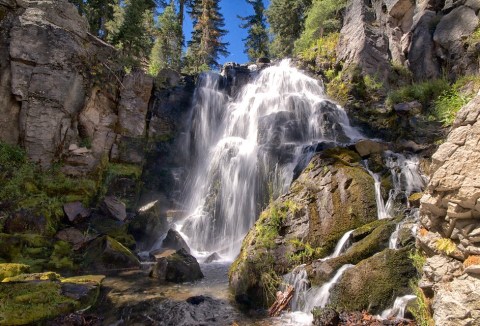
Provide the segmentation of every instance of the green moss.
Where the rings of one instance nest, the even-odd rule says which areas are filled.
[[[293,265],[298,265],[309,262],[316,259],[321,258],[327,255],[328,251],[323,247],[319,247],[313,248],[308,242],[304,243],[298,239],[294,239],[289,241],[295,247],[295,252],[291,254],[288,258]]]
[[[410,287],[417,298],[414,305],[407,308],[414,317],[415,321],[418,326],[435,326],[435,323],[432,317],[431,300],[425,296],[424,292],[418,286],[418,280],[413,278],[410,282]]]
[[[416,271],[408,257],[408,249],[395,250],[387,249],[380,253],[371,257],[361,261],[354,267],[347,270],[336,286],[332,289],[331,296],[331,306],[338,311],[361,311],[366,310],[373,313],[379,313],[384,309],[392,306],[395,297],[404,295],[410,292],[408,285],[410,279],[415,277]]]
[[[107,174],[107,175],[125,177],[131,177],[137,179],[141,178],[142,170],[141,166],[140,166],[133,164],[128,164],[112,163],[108,165]]]
[[[16,282],[21,282],[42,281],[55,281],[60,279],[60,275],[54,272],[45,272],[41,273],[25,274],[20,274],[15,276],[6,278],[2,281],[3,283]]]
[[[29,211],[33,215],[44,217],[47,223],[44,232],[47,235],[54,235],[64,215],[62,207],[64,203],[72,201],[82,201],[87,207],[91,202],[97,193],[97,185],[95,181],[90,179],[73,179],[66,176],[61,172],[57,165],[48,170],[43,170],[38,166],[28,161],[24,151],[18,147],[5,144],[0,141],[0,201],[11,203],[11,209],[16,210],[23,209]]]
[[[0,288],[0,324],[6,325],[21,325],[39,322],[39,321],[73,311],[79,305],[76,301],[61,295],[61,286],[59,282],[46,282],[10,283],[1,283]]]
[[[30,268],[28,265],[11,263],[3,263],[5,264],[0,264],[0,282],[4,279],[9,277],[13,277],[28,272]]]
[[[106,276],[102,275],[83,275],[81,276],[77,276],[66,278],[62,278],[61,281],[63,283],[74,283],[78,284],[85,283],[95,283],[99,285],[102,283]]]
[[[53,249],[53,242],[51,238],[33,234],[12,235],[0,233],[0,258],[7,262],[17,263],[29,265],[32,272],[40,272],[46,269]]]
[[[71,244],[67,242],[63,241],[57,241],[54,245],[54,249],[50,257],[49,267],[56,270],[74,270],[76,267],[73,256],[73,250]]]

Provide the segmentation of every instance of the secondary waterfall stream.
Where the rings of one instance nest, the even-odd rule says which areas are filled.
[[[190,148],[193,154],[191,172],[186,188],[185,200],[188,216],[181,229],[185,234],[191,247],[199,252],[216,252],[228,259],[234,259],[240,249],[241,241],[269,199],[277,197],[285,192],[292,180],[295,170],[302,170],[309,161],[319,143],[336,143],[347,144],[363,137],[358,131],[351,127],[344,109],[325,99],[323,87],[320,82],[307,76],[291,66],[287,59],[279,64],[262,70],[254,80],[243,88],[236,98],[229,98],[223,88],[225,81],[221,75],[210,73],[202,75],[194,97]]]

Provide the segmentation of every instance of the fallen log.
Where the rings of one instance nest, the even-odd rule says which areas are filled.
[[[289,285],[285,291],[284,292],[280,291],[279,290],[276,294],[276,300],[273,304],[268,310],[270,318],[271,317],[275,317],[279,316],[281,312],[285,310],[288,306],[293,298],[294,292],[294,287],[290,285]]]

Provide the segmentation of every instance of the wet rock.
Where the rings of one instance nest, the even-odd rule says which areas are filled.
[[[71,202],[73,203],[64,204],[63,207],[64,211],[67,216],[68,220],[73,223],[77,223],[82,221],[89,217],[91,213],[90,209],[85,208],[81,202]]]
[[[136,269],[140,268],[140,263],[136,256],[131,251],[114,239],[108,236],[103,236],[96,239],[91,242],[86,249],[84,260],[85,269],[101,272],[113,272],[130,269]]]
[[[143,301],[137,304],[130,306],[124,308],[124,320],[125,324],[132,325],[138,324],[151,326],[156,325],[174,326],[187,325],[207,325],[216,326],[233,325],[240,317],[237,311],[230,305],[227,302],[206,296],[195,296],[184,301],[164,300],[153,300]]]
[[[48,229],[48,222],[46,218],[42,215],[38,216],[27,210],[22,210],[17,211],[11,214],[6,220],[4,226],[4,232],[9,234],[22,233],[27,233],[40,234],[44,235],[50,232]]]
[[[339,325],[340,320],[340,316],[338,312],[333,309],[329,308],[316,308],[312,311],[314,318],[313,325],[316,326],[335,326]]]
[[[215,252],[216,253],[213,253],[207,257],[204,261],[205,264],[209,264],[216,261],[221,260],[221,256],[219,255]]]
[[[68,228],[60,231],[54,236],[60,240],[73,244],[72,245],[72,249],[76,250],[80,249],[85,243],[87,239],[83,232],[75,228]]]
[[[162,282],[171,282],[175,283],[192,282],[203,278],[203,274],[196,259],[183,249],[177,251],[171,250],[166,250],[163,254],[156,257],[157,262],[150,274],[151,277],[157,279]]]
[[[120,221],[124,221],[127,217],[126,207],[124,203],[122,202],[117,198],[113,196],[108,196],[104,198],[104,199],[101,206],[102,211],[110,217]]]
[[[384,152],[384,151],[388,149],[387,145],[382,143],[370,140],[361,140],[355,144],[355,149],[359,155],[363,158],[368,156],[372,154],[380,154]]]
[[[158,241],[159,235],[164,234],[168,229],[168,222],[165,216],[165,213],[162,209],[162,205],[160,202],[156,202],[148,209],[139,212],[133,220],[129,222],[128,228],[129,232],[133,235],[139,246],[139,250],[150,250],[157,241]]]
[[[190,249],[185,241],[180,234],[180,233],[172,229],[170,229],[162,243],[162,247],[165,248],[176,250],[183,249],[188,253],[190,254]]]
[[[126,247],[132,250],[136,248],[136,243],[134,238],[129,232],[128,225],[124,222],[109,218],[101,214],[94,213],[89,220],[88,223],[82,224],[82,231],[89,231],[93,237],[107,235],[116,240]]]
[[[67,297],[80,302],[85,306],[89,306],[95,303],[97,297],[99,293],[99,285],[95,283],[84,283],[80,284],[76,283],[65,283],[65,282],[61,284],[61,292],[63,296]]]
[[[392,306],[395,297],[409,293],[408,281],[417,273],[408,256],[409,251],[405,249],[397,250],[386,249],[380,253],[362,261],[355,266],[347,270],[337,284],[331,291],[330,303],[332,308],[349,311],[362,311],[367,309],[373,313],[379,313],[386,307]]]

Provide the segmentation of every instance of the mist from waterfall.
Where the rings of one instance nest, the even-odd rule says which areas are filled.
[[[187,181],[185,202],[188,216],[181,227],[193,249],[202,252],[215,252],[232,259],[239,253],[241,241],[269,200],[277,197],[287,191],[295,171],[303,169],[314,154],[318,144],[348,144],[364,137],[351,126],[343,108],[325,99],[323,84],[292,67],[288,60],[283,60],[280,64],[264,69],[232,99],[223,88],[226,82],[220,74],[208,73],[201,76],[194,97],[191,125],[191,137],[188,148],[192,154],[192,162],[190,175]]]

